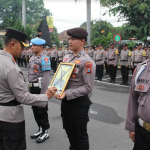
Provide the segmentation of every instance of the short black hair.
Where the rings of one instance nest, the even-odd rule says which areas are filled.
[[[4,46],[8,46],[11,41],[18,41],[13,38],[9,37],[5,35],[4,38]]]

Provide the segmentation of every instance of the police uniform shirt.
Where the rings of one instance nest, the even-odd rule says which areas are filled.
[[[142,63],[139,64],[135,70],[133,76],[131,83],[130,90],[128,106],[126,122],[125,129],[131,132],[135,132],[135,124],[137,120],[139,117],[143,120],[148,123],[150,123],[150,87],[149,89],[150,85],[150,60],[148,60],[150,59],[146,60]]]
[[[103,50],[97,50],[95,53],[95,59],[96,65],[99,65],[104,64],[105,58],[105,50],[101,49]]]
[[[61,51],[58,51],[58,60],[61,61],[62,61],[64,56],[65,56],[65,54],[63,50],[59,50]]]
[[[29,104],[35,106],[45,107],[47,103],[48,99],[46,95],[47,94],[37,95],[33,95],[28,92],[25,87],[25,79],[21,70],[15,62],[12,55],[11,54],[4,51],[0,51],[0,103],[6,103],[11,101],[15,99],[15,97],[17,101],[24,104]],[[12,123],[16,123],[24,121],[24,112],[22,104],[17,106],[0,106],[0,121],[10,122]]]
[[[47,55],[47,50],[43,49],[43,54]]]
[[[105,51],[105,61],[107,62],[108,55],[108,51]]]
[[[49,57],[47,57],[43,52],[40,55],[36,56],[32,56],[30,60],[29,61],[29,68],[28,79],[29,83],[36,83],[38,82],[38,78],[41,77],[42,77],[41,93],[41,94],[45,93],[50,83],[50,72],[51,68],[50,67],[50,62]]]
[[[50,59],[51,55],[51,51],[49,50],[47,55]]]
[[[32,50],[30,48],[27,53],[29,57],[30,58],[33,54],[32,55]]]
[[[146,52],[146,59],[150,59],[150,51],[148,49]]]
[[[93,58],[94,50],[93,49],[89,49],[89,55],[92,59]]]
[[[120,56],[120,65],[124,66],[129,65],[130,65],[131,61],[131,57],[132,55],[131,51],[127,49],[128,50],[122,50]]]
[[[141,63],[146,60],[146,54],[145,50],[141,49],[142,50],[136,50],[135,49],[132,63],[132,65],[134,61],[134,66],[136,66],[140,63]]]
[[[108,53],[107,64],[112,65],[117,65],[118,61],[118,57],[119,53],[118,49],[116,49],[115,46],[112,50],[111,47],[108,51]]]
[[[57,58],[57,52],[59,52],[55,49],[54,48],[51,52],[51,57],[53,57]]]
[[[69,49],[68,51],[66,48],[65,53],[65,55],[72,54],[73,53],[72,50]]]
[[[87,95],[87,94],[91,93],[91,92],[93,88],[94,81],[95,75],[95,64],[91,58],[82,50],[76,55],[71,54],[64,57],[63,62],[70,63],[75,63],[76,65],[72,74],[70,78],[65,91],[67,100],[75,99],[76,98]]]

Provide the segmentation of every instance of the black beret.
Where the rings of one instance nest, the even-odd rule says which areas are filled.
[[[128,46],[128,44],[123,44],[123,48],[124,47]]]
[[[138,46],[141,46],[142,44],[143,43],[138,43]]]
[[[78,39],[86,39],[88,35],[87,31],[85,29],[81,28],[75,28],[67,30],[67,33],[68,35]]]
[[[99,46],[103,46],[103,44],[99,44]]]

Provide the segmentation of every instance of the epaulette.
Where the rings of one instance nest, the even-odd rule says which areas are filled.
[[[143,56],[146,56],[146,51],[144,49],[143,54]]]
[[[119,53],[118,49],[115,50],[115,55],[118,55]]]
[[[132,56],[132,52],[129,50],[128,56]]]
[[[88,54],[83,54],[86,58],[90,58]]]

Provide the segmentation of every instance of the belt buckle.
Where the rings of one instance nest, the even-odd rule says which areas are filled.
[[[31,87],[32,87],[31,83],[28,83],[28,86]]]
[[[144,121],[143,125],[144,129],[150,132],[150,124]]]

